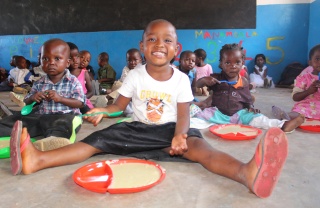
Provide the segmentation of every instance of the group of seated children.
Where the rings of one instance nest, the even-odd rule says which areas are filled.
[[[28,174],[47,168],[81,162],[98,153],[105,153],[123,155],[132,155],[142,152],[166,153],[167,157],[184,158],[201,164],[209,171],[241,183],[258,196],[263,198],[270,196],[277,182],[286,159],[288,148],[287,139],[285,133],[293,130],[303,122],[305,116],[301,115],[289,120],[268,119],[251,106],[252,102],[249,90],[249,82],[239,74],[244,62],[242,48],[236,44],[225,44],[220,51],[220,66],[223,72],[200,78],[196,83],[196,87],[201,88],[205,86],[213,92],[211,105],[207,111],[200,111],[196,116],[208,118],[217,123],[227,123],[240,122],[262,128],[270,128],[263,137],[257,147],[252,159],[248,163],[244,163],[227,154],[220,151],[209,145],[203,137],[198,129],[189,128],[190,119],[189,108],[193,98],[192,91],[190,85],[191,81],[184,73],[190,74],[191,67],[195,62],[193,54],[189,52],[184,53],[179,67],[183,72],[170,66],[170,61],[177,55],[178,49],[176,29],[169,21],[159,19],[149,23],[143,33],[143,38],[140,44],[140,48],[144,55],[147,65],[140,65],[128,73],[126,80],[118,90],[119,95],[115,102],[103,108],[93,108],[87,113],[115,112],[124,111],[128,104],[132,101],[134,122],[124,122],[115,124],[101,130],[97,131],[80,141],[51,151],[38,151],[30,141],[30,136],[35,134],[34,126],[39,125],[55,136],[69,137],[60,129],[53,129],[50,122],[61,117],[52,113],[59,111],[69,116],[68,122],[80,113],[79,108],[83,107],[86,99],[79,81],[66,70],[70,53],[68,45],[63,40],[53,39],[44,43],[42,51],[43,70],[48,74],[34,84],[31,91],[24,101],[29,104],[35,100],[39,105],[39,114],[23,117],[10,126],[12,129],[10,145],[11,157],[11,168],[14,175],[21,173]],[[102,118],[107,118],[107,114],[96,114],[96,116],[83,116],[95,126],[99,124]],[[48,66],[51,61],[57,62],[57,67],[54,71]],[[111,88],[110,80],[101,77],[101,81]],[[167,53],[153,52],[159,50],[160,45]],[[154,158],[152,153],[147,156],[143,153],[143,158]],[[38,118],[45,115],[49,116],[47,120]],[[185,67],[184,61],[190,63],[190,67]],[[0,121],[2,130],[6,122]],[[63,92],[64,97],[60,96],[59,90]],[[57,89],[51,88],[58,83]],[[270,164],[266,161],[276,161]],[[106,70],[100,74],[107,74]],[[46,122],[40,124],[39,120]],[[70,90],[72,84],[74,90]],[[231,92],[225,95],[225,91]],[[58,122],[67,122],[63,120]]]

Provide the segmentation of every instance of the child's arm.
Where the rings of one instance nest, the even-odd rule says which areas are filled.
[[[106,112],[111,113],[113,112],[124,111],[131,100],[131,98],[129,98],[125,97],[120,94],[115,103],[111,104],[104,108],[94,108],[87,112],[87,114],[90,114],[100,112]],[[83,118],[90,122],[95,126],[97,126],[102,118],[106,118],[109,116],[102,114],[98,115],[89,117],[85,117]]]
[[[265,65],[264,68],[265,66],[264,72],[262,77],[263,79],[266,78],[268,73],[267,74],[268,70],[268,69]]]
[[[83,107],[83,103],[79,100],[72,98],[66,98],[59,95],[56,91],[52,90],[46,90],[45,93],[47,102],[48,101],[54,100],[52,101],[57,102],[72,108],[79,108]]]
[[[205,86],[212,86],[218,83],[220,84],[220,81],[211,76],[207,76],[207,77],[200,78],[196,83],[196,87],[201,88]]]
[[[295,93],[293,96],[293,100],[297,102],[298,101],[300,101],[304,99],[308,96],[315,93],[316,92],[317,92],[320,86],[320,80],[317,80],[315,81],[311,84],[307,90],[300,92]]]
[[[93,96],[93,90],[91,80],[91,78],[87,70],[85,73],[86,89],[87,89],[86,98],[89,99]]]
[[[174,137],[173,136],[170,152],[169,150],[170,155],[181,155],[187,151],[188,149],[186,140],[187,136],[187,133],[189,129],[190,121],[190,115],[189,111],[190,103],[178,103],[177,106],[177,119]]]

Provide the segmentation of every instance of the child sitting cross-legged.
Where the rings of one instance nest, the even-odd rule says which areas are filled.
[[[170,66],[170,61],[177,55],[179,47],[177,41],[176,29],[169,21],[159,19],[149,23],[143,33],[143,38],[140,44],[140,49],[144,54],[147,64],[132,70],[119,90],[119,96],[115,103],[103,108],[92,109],[89,113],[123,111],[132,99],[134,113],[133,117],[135,121],[130,123],[125,122],[115,124],[93,133],[79,142],[51,151],[38,151],[29,140],[27,128],[21,128],[21,123],[17,121],[11,135],[11,168],[14,175],[19,173],[30,174],[43,169],[58,166],[73,164],[83,161],[98,153],[105,153],[123,155],[145,152],[159,151],[170,157],[181,157],[201,164],[209,171],[226,177],[242,184],[259,197],[268,197],[276,185],[287,155],[287,139],[285,133],[278,128],[272,128],[268,131],[260,142],[252,159],[247,163],[243,163],[231,156],[216,149],[208,144],[197,129],[189,128],[189,106],[193,98],[188,77],[177,69]],[[85,118],[97,126],[102,118],[108,115],[99,115]],[[270,164],[269,160],[276,161]]]
[[[242,47],[237,44],[225,44],[220,51],[220,62],[219,66],[222,70],[222,73],[213,74],[209,77],[205,77],[197,81],[197,87],[201,87],[206,86],[213,91],[212,99],[210,107],[206,108],[202,111],[198,112],[195,117],[203,119],[210,122],[218,124],[237,123],[249,125],[260,128],[267,129],[271,127],[279,127],[285,132],[291,132],[301,124],[304,122],[304,116],[300,115],[292,120],[286,120],[270,119],[260,113],[259,109],[254,109],[252,105],[252,97],[249,90],[249,84],[246,78],[239,75],[241,69],[244,61],[244,57],[242,53]]]

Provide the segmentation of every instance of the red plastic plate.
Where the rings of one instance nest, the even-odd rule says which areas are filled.
[[[74,172],[73,176],[73,180],[80,186],[91,191],[102,193],[108,192],[112,194],[118,194],[131,193],[143,191],[148,189],[160,183],[165,177],[165,170],[159,165],[151,161],[142,160],[136,159],[121,159],[117,160],[110,160],[97,162],[86,165],[80,168]],[[118,165],[127,164],[131,164],[136,163],[146,166],[151,166],[155,167],[159,172],[159,178],[154,182],[143,186],[137,187],[125,188],[127,187],[116,188],[112,188],[112,183],[116,181],[117,176],[112,172],[112,168]],[[127,174],[130,176],[130,170]]]
[[[210,132],[224,139],[233,140],[248,140],[256,138],[258,135],[262,133],[262,132],[260,129],[250,126],[238,124],[224,124],[220,125],[215,125],[209,128]],[[242,129],[238,132],[235,132],[237,133],[231,131],[231,127],[240,128]],[[223,130],[226,132],[222,133],[221,134],[221,130]],[[228,130],[230,127],[230,132],[228,132]],[[249,133],[251,135],[245,135]]]
[[[320,120],[312,119],[306,119],[306,121],[301,125],[298,127],[300,128],[307,131],[318,132],[320,132]]]

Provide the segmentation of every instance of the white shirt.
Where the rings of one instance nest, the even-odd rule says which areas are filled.
[[[133,119],[144,123],[155,124],[161,124],[169,122],[177,122],[177,103],[191,102],[193,99],[192,93],[188,76],[177,69],[173,68],[173,75],[168,81],[158,81],[154,79],[147,73],[145,65],[143,65],[130,71],[127,76],[118,92],[122,95],[128,98],[132,98],[133,108]]]

